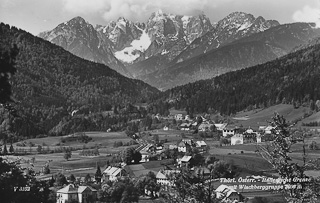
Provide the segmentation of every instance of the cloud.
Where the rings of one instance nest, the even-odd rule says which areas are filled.
[[[72,13],[76,15],[96,15],[96,17],[102,18],[107,22],[115,20],[121,16],[133,21],[138,21],[145,20],[153,12],[160,9],[167,13],[183,14],[188,15],[196,14],[205,9],[209,7],[215,7],[213,1],[207,0],[95,0],[94,2],[86,0],[63,0],[64,10]],[[222,0],[216,0],[216,2]]]
[[[109,1],[101,0],[95,0],[94,3],[92,1],[82,0],[63,0],[64,8],[67,11],[77,14],[90,14],[101,11],[110,9],[108,2]]]
[[[315,22],[318,28],[319,26],[320,28],[320,5],[319,0],[317,4],[315,7],[312,7],[308,5],[304,6],[302,10],[295,11],[292,17],[295,22]]]

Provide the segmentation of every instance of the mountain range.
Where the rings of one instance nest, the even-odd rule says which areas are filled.
[[[52,36],[52,43],[17,28],[0,23],[0,44],[1,52],[16,44],[20,50],[16,62],[17,72],[12,79],[14,97],[18,102],[18,111],[21,116],[14,122],[19,133],[30,135],[46,133],[57,126],[63,126],[73,110],[99,112],[114,109],[130,109],[130,105],[139,102],[148,103],[154,114],[160,109],[174,107],[178,109],[186,109],[188,113],[215,112],[226,114],[234,113],[252,106],[269,106],[280,102],[305,105],[319,99],[318,69],[319,37],[319,30],[313,23],[296,23],[280,25],[275,21],[267,21],[241,13],[234,13],[228,16],[226,22],[238,19],[240,23],[236,26],[220,23],[208,27],[209,31],[200,26],[198,36],[187,40],[185,32],[178,29],[173,22],[187,22],[185,16],[174,16],[157,12],[149,19],[153,25],[126,22],[128,31],[122,26],[126,20],[122,18],[108,27],[99,26],[93,27],[80,17],[75,18],[58,26],[54,32],[42,33],[41,36]],[[148,73],[141,71],[139,77],[156,86],[152,87],[140,80],[128,78],[135,76],[129,70],[129,63],[122,63],[115,56],[127,48],[129,43],[133,49],[139,42],[141,50],[134,61],[135,64],[148,64],[153,67],[152,60],[156,59],[166,65],[159,66]],[[65,50],[70,48],[80,54],[83,47],[90,53],[94,50],[110,50],[109,59],[113,59],[124,68],[121,74],[108,66],[76,56]],[[224,26],[230,26],[225,32],[219,31],[220,41],[211,47],[215,38],[211,38]],[[183,57],[188,49],[195,50],[193,57],[177,61],[177,57]],[[87,117],[82,117],[81,124],[72,124],[77,129],[82,129]],[[167,89],[178,85],[183,85],[169,90],[161,94],[155,87]],[[193,22],[207,22],[205,16],[201,15]],[[141,38],[149,39],[149,47],[142,44]],[[124,120],[121,125],[113,124],[118,129],[122,129],[126,126]],[[84,129],[90,129],[94,116]],[[167,47],[178,52],[166,53]],[[105,56],[91,53],[85,56]],[[56,46],[55,39],[64,46]],[[183,36],[184,41],[175,36]],[[168,19],[174,19],[167,25]],[[147,30],[154,34],[149,36]],[[201,54],[202,47],[206,52]],[[263,22],[257,24],[247,22]],[[114,32],[107,32],[108,28]],[[137,28],[131,31],[130,27]],[[103,34],[109,38],[101,37]]]
[[[132,22],[122,17],[115,21],[111,21],[105,26],[99,25],[93,26],[80,17],[74,18],[67,22],[61,24],[51,31],[41,32],[39,36],[58,45],[80,57],[107,65],[125,76],[140,79],[157,88],[163,90],[196,81],[213,77],[227,72],[252,66],[266,62],[291,52],[294,48],[301,47],[309,41],[320,34],[319,29],[312,24],[300,23],[281,25],[277,20],[265,20],[262,16],[257,17],[243,12],[233,12],[216,23],[211,23],[209,18],[202,14],[195,16],[189,16],[166,14],[160,10],[153,13],[146,22]]]

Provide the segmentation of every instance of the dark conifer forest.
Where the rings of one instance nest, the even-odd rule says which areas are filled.
[[[314,45],[304,49],[290,54],[270,62],[252,67],[227,73],[212,79],[204,80],[171,89],[165,92],[166,97],[178,108],[184,108],[190,113],[201,113],[211,111],[216,111],[228,115],[242,110],[256,108],[262,108],[281,103],[289,103],[297,107],[301,105],[313,105],[320,97],[320,45]]]
[[[54,127],[60,123],[60,126],[69,120],[71,114],[75,109],[80,114],[87,114],[90,112],[96,112],[109,111],[116,108],[126,107],[137,102],[150,102],[158,95],[159,91],[141,81],[127,78],[121,75],[115,71],[104,65],[85,60],[73,55],[62,48],[40,38],[34,36],[22,30],[0,23],[0,44],[1,52],[8,50],[15,45],[19,48],[19,53],[16,59],[16,72],[11,80],[13,97],[16,102],[14,105],[19,116],[13,118],[4,111],[1,111],[2,117],[1,121],[3,130],[10,130],[17,135],[27,137],[42,134],[46,134]],[[90,118],[89,124],[81,126],[79,130],[88,130],[92,122]],[[80,120],[89,119],[81,116]],[[129,118],[120,118],[126,121]],[[108,129],[111,126],[104,126]],[[118,123],[116,120],[112,123]],[[78,124],[79,122],[72,122]]]

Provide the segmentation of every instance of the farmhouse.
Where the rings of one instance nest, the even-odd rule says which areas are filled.
[[[182,158],[177,160],[179,166],[181,167],[185,166],[188,167],[192,158],[192,156],[183,156]]]
[[[178,145],[178,152],[182,152],[186,153],[187,152],[187,148],[189,148],[194,145],[194,142],[192,140],[188,139],[183,139]]]
[[[196,141],[196,146],[201,148],[205,148],[207,145],[205,141],[201,140],[202,141]]]
[[[157,173],[156,177],[158,185],[159,184],[165,186],[172,186],[174,185],[174,181],[169,178],[172,175],[176,173],[178,173],[181,171],[177,170],[161,170]]]
[[[187,151],[187,146],[188,144],[182,141],[178,144],[178,152],[182,152],[186,153]]]
[[[231,136],[235,135],[235,126],[227,125],[229,126],[226,126],[223,130],[223,137]]]
[[[65,203],[73,201],[76,201],[80,203],[87,203],[95,201],[97,197],[97,190],[96,190],[89,186],[83,186],[75,187],[75,186],[71,184],[57,191],[57,203]]]
[[[124,170],[121,168],[109,166],[103,173],[103,176],[105,180],[115,181],[120,177],[124,175]]]
[[[243,200],[243,196],[238,192],[232,188],[227,186],[228,185],[221,185],[215,190],[216,194],[216,197],[223,200],[228,201],[228,200],[234,202],[232,201],[237,201],[239,202]]]

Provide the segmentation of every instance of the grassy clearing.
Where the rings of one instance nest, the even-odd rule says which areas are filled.
[[[148,137],[144,137],[145,140],[151,140],[153,139],[153,135],[157,135],[159,136],[159,140],[167,140],[169,142],[173,142],[178,141],[182,139],[181,134],[182,133],[183,133],[187,135],[189,134],[183,131],[177,130],[170,130],[166,131],[162,130],[154,130],[150,131],[146,131],[146,133],[150,133],[152,135]]]
[[[177,110],[172,108],[172,109],[169,110],[170,114],[170,115],[174,115],[179,114],[187,115],[187,112],[184,110]]]
[[[93,148],[97,146],[100,148],[107,148],[111,149],[113,148],[113,144],[117,141],[117,142],[122,141],[123,143],[127,143],[131,141],[132,139],[126,136],[124,132],[109,132],[111,133],[103,132],[86,132],[85,134],[93,139],[90,142],[86,143],[75,141],[71,142],[61,143],[61,138],[66,137],[67,136],[59,137],[48,137],[42,138],[28,139],[22,142],[28,143],[32,143],[35,145],[32,147],[27,146],[25,147],[21,147],[17,146],[17,143],[14,143],[14,148],[17,148],[24,149],[28,152],[35,153],[38,145],[40,145],[45,149],[50,148],[50,150],[52,150],[56,148],[65,147],[71,147],[79,149],[82,149],[84,145],[87,148]],[[57,145],[60,143],[60,146]],[[110,150],[113,151],[115,150]]]
[[[264,125],[268,125],[275,112],[279,113],[279,114],[284,116],[288,121],[292,121],[301,118],[305,113],[309,111],[309,107],[301,107],[297,109],[293,109],[293,105],[285,104],[280,104],[262,110],[260,109],[249,111],[244,112],[240,112],[236,114],[235,118],[245,118],[243,117],[250,118],[246,120],[244,119],[233,119],[234,122],[238,125],[248,126],[256,128],[256,127]]]
[[[242,168],[245,168],[251,171],[262,171],[271,170],[272,168],[272,166],[258,154],[250,153],[252,154],[241,154],[219,155],[215,155],[216,158],[229,162],[230,162]]]

